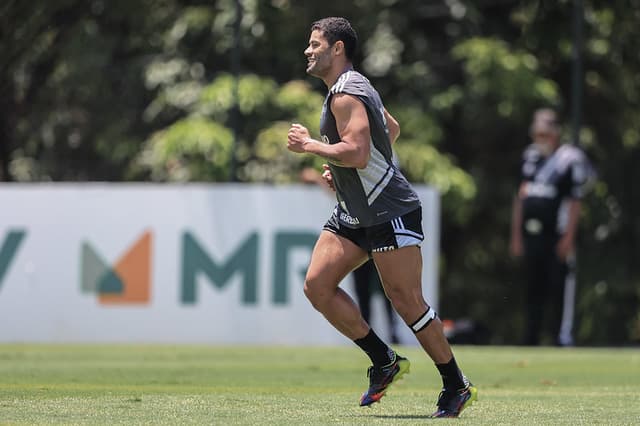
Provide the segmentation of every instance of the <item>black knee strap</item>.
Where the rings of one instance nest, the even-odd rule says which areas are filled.
[[[412,324],[410,326],[414,333],[418,333],[429,325],[437,316],[435,310],[430,307],[423,315],[419,317],[419,319]]]

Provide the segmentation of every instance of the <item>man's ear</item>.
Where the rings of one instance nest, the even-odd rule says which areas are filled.
[[[343,54],[344,52],[344,42],[340,40],[339,40],[335,42],[333,46],[334,53],[337,55]]]

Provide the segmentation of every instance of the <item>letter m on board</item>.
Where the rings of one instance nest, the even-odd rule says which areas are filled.
[[[199,273],[204,273],[214,287],[221,289],[225,287],[230,278],[237,273],[242,274],[242,302],[246,304],[257,304],[257,267],[258,245],[259,239],[257,233],[253,233],[223,262],[218,263],[211,258],[190,232],[185,232],[182,239],[183,247],[182,282],[182,288],[181,301],[186,304],[194,304],[197,300],[196,278]]]
[[[8,270],[11,263],[26,233],[24,230],[11,230],[0,247],[0,288],[2,287],[3,279]]]

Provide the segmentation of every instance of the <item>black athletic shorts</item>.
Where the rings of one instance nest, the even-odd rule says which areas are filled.
[[[390,251],[398,248],[410,246],[419,246],[424,239],[422,228],[422,209],[419,207],[411,212],[387,222],[368,227],[356,228],[350,228],[340,224],[338,217],[337,207],[333,212],[331,217],[324,226],[323,229],[331,232],[347,239],[367,251],[368,253]]]

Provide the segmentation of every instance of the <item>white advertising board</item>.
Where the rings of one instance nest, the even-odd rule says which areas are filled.
[[[301,185],[279,186],[228,184],[194,184],[180,185],[91,183],[87,184],[0,184],[0,342],[115,342],[245,344],[339,344],[347,342],[308,302],[302,291],[304,275],[314,241],[331,213],[334,199],[320,188]],[[437,306],[437,264],[439,232],[439,198],[435,190],[424,186],[416,186],[423,204],[423,226],[427,237],[422,247],[424,259],[423,284],[427,300]],[[374,327],[383,327],[381,303],[374,304]],[[402,335],[412,340],[409,329],[401,324]],[[351,281],[348,277],[342,285],[351,294]]]

